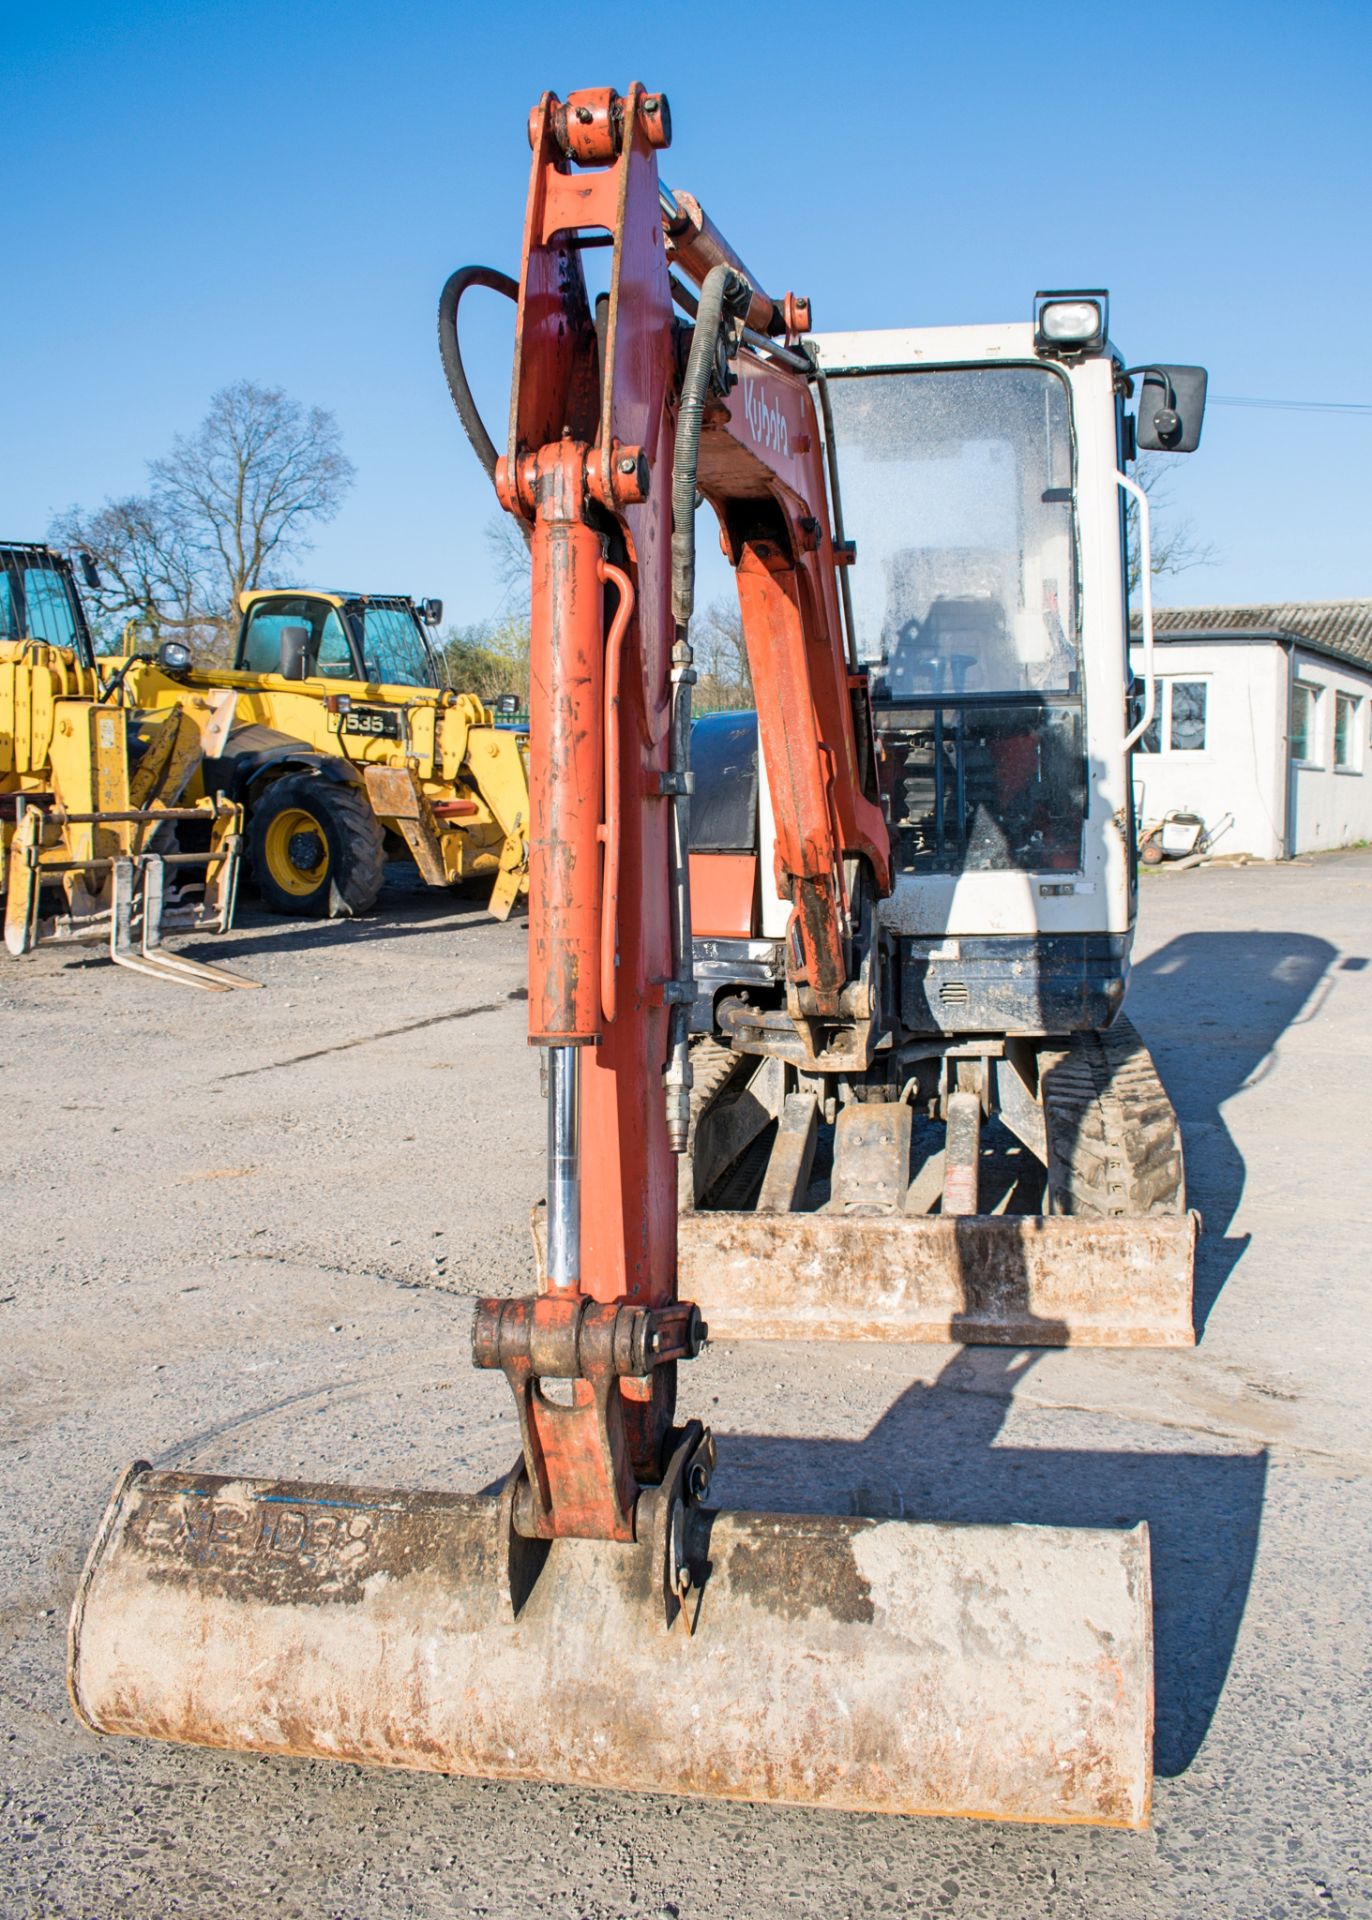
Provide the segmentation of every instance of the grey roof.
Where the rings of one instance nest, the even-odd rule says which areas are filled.
[[[1229,606],[1157,608],[1153,614],[1157,637],[1203,637],[1207,634],[1289,638],[1336,657],[1372,666],[1372,599],[1257,604]]]

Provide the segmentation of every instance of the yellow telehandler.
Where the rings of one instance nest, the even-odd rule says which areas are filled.
[[[241,620],[231,668],[189,666],[170,674],[158,662],[143,660],[129,671],[138,704],[163,710],[227,692],[237,701],[233,727],[201,777],[205,792],[217,786],[245,809],[249,871],[265,905],[274,913],[348,918],[369,911],[380,892],[388,853],[407,851],[427,884],[440,887],[491,876],[490,912],[503,920],[527,889],[528,783],[520,735],[500,725],[478,696],[451,690],[425,630],[442,619],[440,601],[319,590],[270,589],[240,595]]]
[[[231,924],[239,867],[243,810],[204,783],[203,763],[218,754],[232,724],[233,694],[205,692],[164,713],[141,713],[130,696],[132,660],[103,678],[68,557],[40,543],[0,543],[0,888],[6,948],[16,957],[50,941],[108,941],[111,959],[132,970],[216,991],[259,984],[235,973],[162,948],[162,935],[168,931],[224,932]],[[163,650],[164,667],[174,670],[186,649],[171,641]],[[186,798],[193,781],[202,789],[199,799]]]

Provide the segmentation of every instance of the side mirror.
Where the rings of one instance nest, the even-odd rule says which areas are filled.
[[[161,672],[169,678],[180,680],[192,671],[193,661],[191,650],[183,641],[168,640],[161,643],[156,653],[156,663]]]
[[[1177,365],[1151,365],[1128,370],[1137,381],[1137,410],[1136,443],[1139,451],[1159,451],[1179,454],[1194,451],[1199,444],[1205,407],[1208,376],[1204,367]]]
[[[79,556],[79,564],[84,585],[92,591],[97,591],[101,588],[102,582],[93,556],[87,551],[82,551]]]
[[[306,652],[311,630],[305,625],[284,625],[280,630],[279,651],[279,673],[286,679],[299,680],[305,678]]]
[[[421,616],[424,623],[431,627],[436,627],[441,623],[443,615],[443,600],[436,598],[427,598],[421,604]]]

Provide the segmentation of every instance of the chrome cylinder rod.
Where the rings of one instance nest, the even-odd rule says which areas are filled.
[[[580,1282],[580,1049],[575,1046],[559,1046],[548,1049],[547,1219],[547,1278],[550,1289],[577,1288]]]

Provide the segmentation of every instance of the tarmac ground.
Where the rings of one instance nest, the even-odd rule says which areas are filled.
[[[397,1486],[478,1488],[505,1471],[518,1447],[504,1380],[470,1369],[470,1299],[529,1286],[528,1209],[542,1191],[544,1123],[536,1056],[524,1044],[525,929],[395,878],[374,917],[354,923],[287,924],[247,910],[244,927],[199,949],[264,981],[263,992],[199,996],[58,948],[0,968],[0,1078],[10,1144],[0,1182],[6,1261],[0,1308],[0,1915],[47,1920],[282,1915],[301,1920],[449,1920],[449,1916],[759,1920],[941,1914],[1262,1920],[1372,1914],[1369,1538],[1372,1534],[1367,1085],[1372,1078],[1372,851],[1275,865],[1146,876],[1130,1009],[1183,1121],[1191,1202],[1203,1212],[1194,1352],[710,1346],[682,1378],[682,1411],[705,1414],[719,1436],[721,1505],[1109,1525],[1150,1523],[1156,1605],[1157,1777],[1152,1828],[1143,1834],[846,1815],[394,1773],[96,1738],[77,1725],[63,1689],[65,1625],[75,1579],[117,1474],[128,1460]]]

